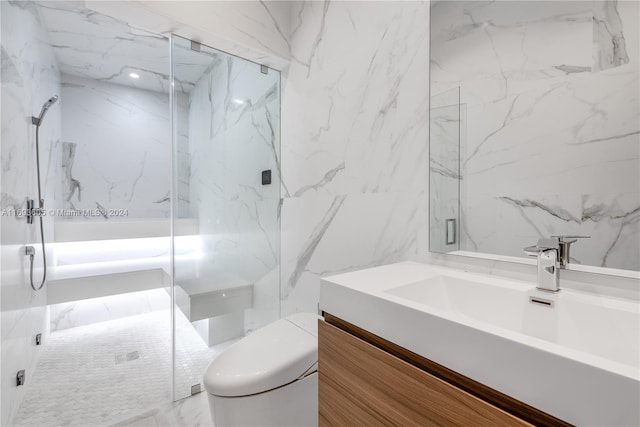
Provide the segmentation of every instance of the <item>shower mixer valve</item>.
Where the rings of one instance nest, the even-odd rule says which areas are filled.
[[[34,217],[33,213],[34,209],[34,200],[32,199],[28,199],[27,202],[27,223],[32,225]]]
[[[39,205],[36,209],[35,205],[35,201],[32,199],[27,199],[27,212],[26,216],[28,224],[33,224],[34,218],[38,216],[44,216],[44,199],[39,199]]]

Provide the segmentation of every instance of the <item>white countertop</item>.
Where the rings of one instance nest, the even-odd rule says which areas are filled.
[[[320,309],[504,393],[564,420],[579,425],[640,425],[639,403],[640,393],[638,302],[565,289],[556,294],[538,291],[533,283],[423,264],[407,262],[363,270],[324,278],[321,284]],[[555,308],[542,307],[529,303],[530,296],[552,301]]]

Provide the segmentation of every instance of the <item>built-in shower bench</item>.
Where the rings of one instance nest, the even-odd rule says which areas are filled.
[[[183,280],[177,279],[175,292],[176,303],[188,319],[192,322],[241,311],[245,309],[253,307],[253,284],[248,281],[228,273],[213,269],[210,269],[200,277]]]
[[[56,304],[127,293],[163,288],[170,292],[171,281],[168,272],[163,268],[131,268],[127,271],[109,272],[108,266],[101,266],[106,270],[98,274],[85,274],[93,270],[89,267],[83,266],[74,275],[72,269],[66,268],[63,278],[59,276],[47,282],[47,304]],[[177,305],[186,317],[192,322],[242,311],[253,306],[253,284],[248,281],[220,271],[210,270],[204,277],[176,280],[175,296]],[[144,264],[139,260],[135,260],[137,264]]]
[[[55,223],[51,268],[47,285],[47,304],[55,304],[161,288],[170,292],[170,244],[168,220],[129,221],[80,222],[62,221]],[[178,274],[176,278],[176,304],[191,322],[242,311],[253,306],[253,283],[202,263],[197,219],[179,219],[174,226],[175,236],[174,247]]]
[[[47,283],[47,304],[50,305],[128,293],[149,290],[164,287],[168,289],[170,285],[169,277],[163,268],[150,268],[141,270],[112,273],[107,273],[72,277],[49,279]]]

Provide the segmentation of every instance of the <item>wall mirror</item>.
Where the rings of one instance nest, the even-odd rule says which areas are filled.
[[[430,119],[430,252],[526,257],[522,248],[536,243],[539,238],[554,235],[591,236],[572,245],[571,264],[640,271],[640,207],[639,2],[628,1],[433,1],[431,6]]]

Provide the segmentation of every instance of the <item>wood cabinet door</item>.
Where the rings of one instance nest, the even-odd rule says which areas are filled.
[[[319,321],[319,426],[502,426],[516,426],[531,425],[402,360],[323,321]]]

